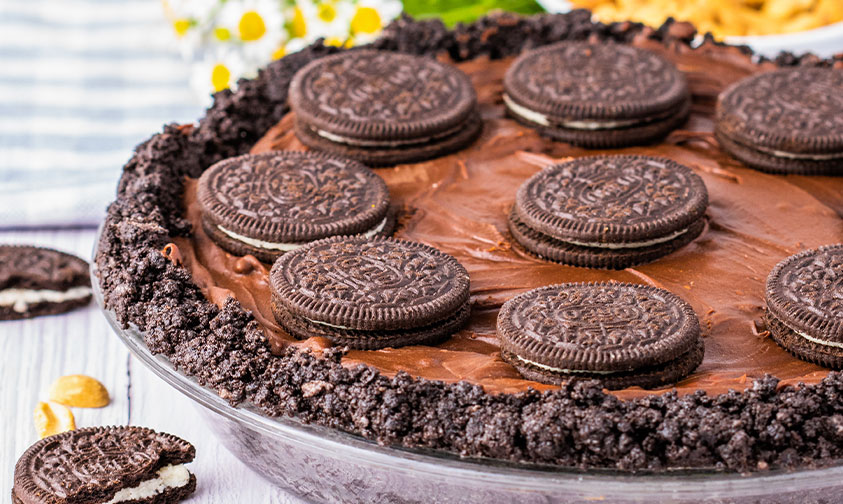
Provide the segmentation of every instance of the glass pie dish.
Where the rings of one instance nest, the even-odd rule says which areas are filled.
[[[711,471],[680,471],[634,474],[606,470],[590,471],[462,458],[447,453],[381,446],[364,438],[321,426],[308,425],[288,417],[269,418],[247,403],[234,408],[214,392],[181,373],[163,356],[153,355],[144,342],[144,335],[135,327],[122,328],[114,313],[105,307],[96,270],[93,266],[91,272],[95,300],[118,336],[134,356],[164,381],[185,395],[196,404],[208,426],[220,443],[253,470],[273,484],[304,500],[313,502],[466,503],[514,502],[529,503],[600,501],[618,503],[668,502],[685,503],[775,503],[838,502],[843,491],[843,464],[817,469],[759,472],[746,475]]]

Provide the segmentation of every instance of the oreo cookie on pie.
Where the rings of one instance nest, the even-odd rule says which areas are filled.
[[[195,491],[196,479],[184,465],[194,460],[195,450],[191,444],[175,436],[156,432],[150,429],[131,426],[117,427],[97,427],[69,431],[42,439],[25,451],[15,466],[12,504],[173,504],[186,498]]]
[[[575,379],[597,379],[609,390],[635,386],[654,388],[672,384],[687,376],[702,362],[704,350],[698,319],[691,306],[669,291],[649,286],[620,283],[569,283],[543,287],[529,291],[507,301],[500,310],[497,321],[497,331],[503,359],[513,365],[525,378],[549,384],[558,384]]]
[[[480,133],[482,126],[477,109],[477,97],[469,78],[457,68],[431,58],[373,50],[353,50],[315,60],[297,72],[290,84],[289,103],[296,115],[295,130],[302,143],[314,149],[336,153],[362,162],[370,166],[385,166],[428,159],[458,150],[470,144]]]
[[[715,134],[723,149],[749,166],[767,172],[785,174],[824,175],[843,175],[843,70],[828,68],[793,68],[755,75],[734,84],[720,94],[717,105]]]
[[[553,139],[590,148],[610,148],[647,143],[662,137],[685,122],[690,112],[690,95],[684,75],[670,62],[656,54],[640,48],[608,43],[595,44],[577,41],[554,44],[525,53],[514,62],[505,75],[503,98],[509,114],[518,121]]]
[[[664,158],[625,155],[586,157],[547,167],[526,181],[518,190],[515,203],[509,215],[509,228],[514,238],[530,252],[553,261],[581,267],[620,269],[653,261],[684,246],[700,235],[704,227],[704,216],[708,203],[708,193],[702,179],[685,166]]]
[[[368,168],[354,161],[322,153],[279,151],[254,155],[244,155],[219,162],[203,173],[198,183],[197,196],[201,211],[203,229],[221,247],[236,255],[250,254],[269,264],[282,254],[328,236],[361,234],[367,236],[391,234],[395,222],[389,208],[389,192],[383,180]]]
[[[836,369],[843,369],[843,244],[836,244],[802,252],[786,259],[777,265],[768,276],[766,287],[767,325],[773,339],[780,345],[798,358],[823,366]]]
[[[273,313],[278,323],[292,335],[301,339],[318,336],[327,338],[336,344],[366,350],[436,342],[444,339],[461,328],[469,316],[469,276],[461,264],[451,256],[424,244],[389,238],[335,237],[319,241],[283,256],[274,265],[270,274],[271,300]]]
[[[88,264],[78,257],[52,249],[30,246],[0,245],[0,320],[14,320],[61,313],[86,305],[90,302],[92,294]]]

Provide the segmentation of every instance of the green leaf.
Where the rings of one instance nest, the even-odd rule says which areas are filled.
[[[466,2],[458,0],[405,0],[403,3],[405,12],[418,19],[432,18],[436,17],[441,18],[446,25],[450,27],[458,23],[471,22],[493,10],[501,10],[524,14],[532,14],[542,12],[542,8],[533,0],[477,0]]]

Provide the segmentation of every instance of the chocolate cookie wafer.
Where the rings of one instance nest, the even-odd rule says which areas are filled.
[[[480,133],[482,126],[477,110],[477,98],[469,78],[453,66],[428,58],[412,55],[370,50],[346,52],[322,58],[303,67],[291,81],[289,103],[296,116],[295,127],[297,136],[307,146],[358,160],[370,166],[384,166],[432,158],[461,149],[472,142]]]
[[[86,305],[90,302],[92,294],[88,264],[78,257],[51,249],[31,246],[0,245],[0,320],[14,320],[61,313]]]
[[[655,260],[688,244],[702,232],[705,225],[703,217],[708,204],[708,193],[702,179],[685,166],[665,158],[625,156],[596,156],[581,158],[548,167],[526,181],[518,190],[515,203],[509,217],[509,228],[515,239],[530,252],[553,261],[583,267],[621,269]]]
[[[769,274],[766,285],[767,325],[773,339],[780,345],[798,358],[830,368],[843,369],[843,244],[835,244],[800,253],[783,260]]]
[[[717,105],[715,134],[722,147],[736,158],[754,168],[771,173],[815,175],[843,175],[843,70],[828,68],[794,68],[759,74],[738,82],[721,93]]]
[[[294,336],[302,339],[322,335],[337,344],[359,349],[374,349],[440,341],[460,329],[469,316],[469,277],[465,269],[451,256],[424,244],[388,238],[336,237],[319,241],[283,256],[274,264],[270,274],[271,298],[273,312],[278,323]]]
[[[328,236],[361,234],[365,236],[390,235],[394,226],[394,217],[390,213],[389,192],[383,180],[369,169],[358,162],[322,153],[281,151],[254,155],[246,155],[221,161],[203,173],[199,181],[197,194],[202,214],[202,225],[207,234],[221,247],[236,255],[251,254],[264,262],[272,263],[279,255]]]
[[[526,378],[550,384],[558,384],[575,379],[598,379],[606,388],[616,389],[634,386],[653,388],[675,383],[691,373],[702,361],[704,350],[698,319],[690,305],[668,291],[649,286],[619,283],[568,283],[534,289],[507,301],[500,310],[497,321],[497,332],[501,345],[501,355]]]
[[[134,426],[98,427],[69,431],[43,439],[26,450],[16,464],[12,494],[12,504],[173,504],[187,498],[196,488],[196,478],[184,466],[195,457],[195,449],[191,444],[177,437]]]
[[[690,111],[690,96],[684,76],[673,64],[656,54],[643,49],[615,44],[579,42],[564,42],[523,53],[506,72],[503,98],[510,115],[518,121],[536,129],[542,134],[554,139],[590,148],[606,148],[646,143],[664,136],[685,122]]]

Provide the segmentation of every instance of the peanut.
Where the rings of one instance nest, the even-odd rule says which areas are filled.
[[[89,408],[98,408],[106,406],[110,403],[110,399],[108,391],[100,382],[95,379],[85,375],[67,375],[59,378],[52,384],[49,393],[49,399],[54,402],[72,407]]]
[[[70,409],[60,404],[39,402],[34,411],[34,424],[40,439],[67,431],[75,430],[76,426],[74,417]]]

